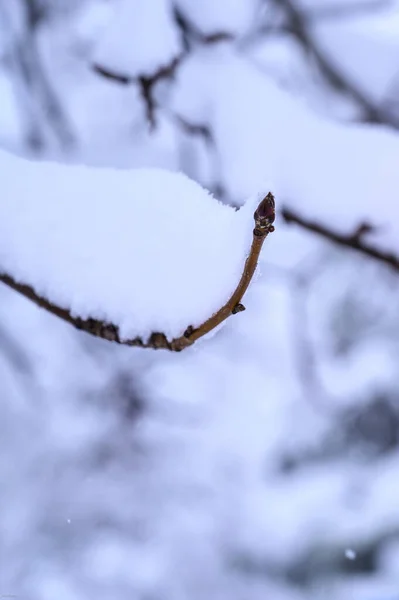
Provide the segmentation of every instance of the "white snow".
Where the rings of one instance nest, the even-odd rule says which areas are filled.
[[[110,24],[106,27],[93,55],[94,62],[104,68],[119,75],[134,77],[142,75],[151,75],[159,69],[168,65],[178,56],[181,50],[180,38],[173,21],[171,8],[168,0],[147,0],[143,2],[139,0],[118,0],[115,10],[115,14]]]
[[[2,556],[0,591],[24,598],[58,600],[169,598],[176,600],[265,600],[397,600],[399,554],[396,539],[399,526],[397,483],[399,453],[396,436],[384,422],[384,409],[370,425],[370,433],[391,436],[392,446],[374,455],[367,437],[359,445],[348,430],[347,408],[365,418],[368,404],[377,396],[397,413],[399,344],[397,309],[398,280],[374,263],[279,221],[276,233],[266,243],[259,277],[244,299],[248,310],[231,320],[213,340],[181,354],[143,352],[94,341],[0,284],[0,480],[0,552]],[[388,225],[371,238],[378,246],[397,249],[398,133],[375,127],[342,125],[316,117],[300,103],[320,107],[324,115],[337,117],[337,97],[321,77],[313,80],[313,64],[295,48],[291,35],[277,37],[282,50],[270,52],[268,74],[251,66],[251,56],[239,46],[241,55],[214,47],[179,66],[175,105],[190,122],[212,126],[216,147],[204,148],[213,170],[198,162],[198,137],[191,137],[190,156],[161,93],[157,129],[148,134],[137,86],[117,86],[90,73],[88,50],[97,33],[80,31],[78,49],[71,32],[74,19],[71,10],[69,30],[64,15],[38,31],[48,77],[71,116],[78,135],[80,152],[66,159],[112,166],[187,168],[196,180],[224,185],[228,197],[242,203],[268,176],[276,181],[278,205],[289,204],[301,214],[348,232],[365,217]],[[34,186],[26,203],[31,220],[26,240],[11,239],[9,259],[25,252],[20,266],[32,276],[43,275],[43,240],[64,266],[78,249],[68,249],[64,238],[50,242],[51,229],[45,225],[64,202],[63,186],[76,187],[66,219],[73,240],[89,219],[83,207],[90,205],[94,223],[96,199],[82,193],[82,169],[63,170],[80,180],[56,186],[51,181],[62,179],[46,164],[40,172],[51,180]],[[348,294],[355,295],[354,318],[343,319],[353,343],[349,352],[338,357],[331,352],[337,332],[336,319]],[[295,361],[306,345],[295,339],[299,328],[310,340],[320,389],[302,380]],[[187,16],[211,34],[209,2],[198,2]],[[116,173],[89,171],[100,204]],[[6,182],[19,172],[15,162],[9,167],[0,163],[0,207],[4,205]],[[359,67],[374,83],[379,79],[379,60],[364,62],[359,55]],[[73,298],[83,302],[86,273],[78,263]],[[17,147],[7,111],[0,120],[1,137]],[[362,573],[364,552],[375,548],[375,569]],[[361,312],[371,315],[370,331],[355,333]],[[309,284],[308,319],[303,317],[302,281]],[[7,213],[17,232],[17,210],[23,204],[15,197],[16,206]],[[336,53],[341,62],[339,30],[346,20],[333,19],[337,26]],[[0,210],[0,237],[7,234],[7,220]],[[127,409],[137,401],[144,408],[135,416]],[[308,6],[323,9],[319,0],[302,0]],[[46,282],[64,298],[52,275]],[[356,563],[345,557],[346,548],[357,553]],[[359,47],[360,31],[354,31],[352,47]],[[235,14],[221,17],[218,26],[236,18]],[[381,55],[383,72],[392,59]],[[281,80],[289,95],[274,84]],[[18,231],[28,228],[22,218]],[[33,238],[38,249],[26,244]]]
[[[222,183],[241,202],[262,184],[265,178],[272,181],[282,203],[298,210],[301,215],[320,221],[343,233],[352,233],[361,222],[369,221],[379,228],[371,238],[377,246],[399,252],[399,218],[396,191],[399,187],[399,138],[395,132],[380,127],[340,124],[314,115],[303,105],[280,88],[266,75],[258,71],[226,45],[217,52],[205,50],[186,62],[179,71],[179,78],[173,101],[174,109],[189,121],[207,124],[213,132],[220,157]],[[286,242],[279,232],[270,245],[279,245],[280,258],[286,253],[279,244]],[[194,81],[201,82],[194,96],[192,92]],[[231,136],[234,130],[234,144]]]
[[[181,174],[158,169],[112,170],[44,163],[33,163],[2,152],[0,158],[3,191],[0,206],[0,268],[18,280],[33,286],[37,292],[61,307],[69,308],[75,316],[97,318],[119,326],[122,338],[147,337],[153,332],[163,332],[170,337],[178,337],[189,325],[198,326],[222,306],[237,286],[252,239],[254,200],[245,209],[238,211],[220,203],[196,183]]]
[[[356,559],[356,552],[352,549],[346,549],[345,552],[345,556],[348,560],[352,560],[352,561]]]

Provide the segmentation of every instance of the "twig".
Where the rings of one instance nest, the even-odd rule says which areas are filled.
[[[98,74],[107,79],[119,84],[126,85],[131,84],[132,78],[126,75],[118,73],[114,71],[110,71],[98,64],[94,63],[91,68],[92,68],[94,72]]]
[[[189,326],[181,337],[169,341],[163,333],[153,332],[148,340],[144,341],[139,337],[129,340],[121,339],[118,327],[112,324],[90,318],[84,319],[72,316],[69,311],[54,304],[37,294],[32,287],[15,281],[9,274],[0,274],[0,281],[44,309],[79,329],[98,337],[124,345],[158,349],[161,348],[173,351],[181,351],[215,328],[230,316],[245,309],[241,302],[255,271],[259,255],[264,241],[269,233],[274,231],[275,206],[273,194],[269,193],[261,202],[254,214],[255,226],[253,233],[253,239],[249,255],[245,263],[242,276],[236,289],[224,306],[197,328]]]
[[[33,375],[33,369],[31,364],[25,351],[17,342],[0,323],[0,351],[5,355],[16,371],[31,376]]]
[[[154,89],[157,83],[163,80],[172,79],[178,66],[183,59],[184,53],[176,57],[168,64],[162,66],[151,75],[139,75],[135,77],[111,71],[98,64],[93,64],[92,69],[98,74],[116,83],[123,85],[138,84],[143,101],[146,108],[146,114],[149,125],[152,129],[156,126],[155,115],[157,104],[154,95]]]
[[[292,305],[290,313],[292,325],[292,346],[298,381],[302,389],[303,397],[314,409],[322,415],[331,415],[334,402],[325,389],[319,373],[316,348],[311,333],[311,314],[309,310],[309,297],[312,285],[319,275],[325,269],[327,257],[321,253],[313,259],[309,265],[307,260],[301,261],[290,277],[288,287]]]
[[[211,129],[207,123],[197,123],[188,121],[183,117],[163,107],[163,110],[179,128],[184,135],[200,138],[205,144],[209,153],[211,154],[210,163],[212,165],[213,179],[213,183],[208,182],[207,187],[212,194],[221,200],[226,199],[226,191],[220,180],[220,158],[217,146]],[[182,164],[180,169],[187,173],[189,172]],[[229,204],[234,207],[234,203],[229,198]],[[186,159],[185,152],[183,154]]]
[[[245,310],[245,307],[240,303],[250,283],[256,269],[259,255],[264,241],[268,234],[274,231],[275,207],[274,196],[270,192],[261,202],[254,214],[255,226],[253,233],[253,239],[249,255],[246,261],[240,281],[235,291],[231,297],[221,309],[201,325],[198,329],[194,330],[190,328],[185,333],[183,337],[176,340],[177,347],[173,349],[184,349],[179,347],[182,344],[186,345],[190,345],[198,339],[211,331],[215,328],[232,314]],[[184,340],[188,339],[188,344]]]
[[[328,227],[314,221],[305,218],[288,208],[283,208],[281,214],[286,223],[294,223],[306,230],[314,233],[331,241],[347,248],[350,248],[389,266],[399,273],[399,257],[393,253],[382,251],[363,241],[362,236],[373,228],[367,224],[360,225],[353,234],[347,235],[337,232]]]
[[[200,124],[194,123],[188,121],[184,118],[177,114],[171,112],[171,116],[174,122],[185,132],[189,135],[198,136],[202,138],[208,145],[214,146],[215,142],[211,131],[208,125],[204,124]]]
[[[210,45],[222,41],[231,41],[235,38],[231,32],[222,30],[215,30],[210,33],[204,33],[199,29],[195,25],[176,5],[174,8],[174,15],[175,21],[181,32],[185,49],[187,52],[193,42],[205,45]]]
[[[211,45],[228,40],[233,40],[234,36],[227,31],[218,30],[208,34],[204,34],[195,27],[189,20],[179,9],[175,7],[174,12],[175,23],[179,28],[182,36],[183,46],[182,52],[172,60],[169,64],[161,66],[153,73],[141,73],[133,77],[126,74],[111,71],[96,63],[92,65],[93,70],[100,75],[110,80],[123,85],[138,84],[142,98],[146,108],[146,117],[151,129],[154,129],[156,125],[155,113],[157,108],[157,103],[154,97],[154,90],[158,82],[164,80],[171,80],[174,76],[178,67],[190,53],[192,43],[204,45]]]

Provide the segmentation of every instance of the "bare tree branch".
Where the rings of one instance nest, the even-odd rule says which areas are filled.
[[[220,42],[233,39],[234,36],[230,33],[225,31],[215,31],[209,34],[204,34],[195,27],[193,23],[179,10],[175,6],[174,13],[175,22],[181,32],[183,43],[183,51],[168,64],[160,66],[153,74],[144,73],[133,77],[123,73],[111,71],[96,63],[92,65],[93,70],[100,75],[110,80],[123,85],[138,84],[146,109],[147,120],[151,128],[154,129],[156,125],[155,113],[157,108],[157,104],[153,94],[156,86],[160,81],[171,80],[175,74],[177,69],[190,52],[192,44],[209,45],[215,44]]]
[[[245,263],[241,278],[236,289],[226,304],[196,329],[190,325],[182,336],[169,341],[163,333],[154,332],[146,342],[139,337],[129,340],[121,339],[118,327],[112,324],[90,318],[84,319],[72,316],[69,310],[58,306],[38,295],[32,287],[15,281],[9,274],[0,274],[0,281],[33,302],[37,305],[79,329],[98,337],[124,345],[158,349],[161,348],[173,351],[181,351],[211,331],[228,318],[231,315],[246,309],[241,302],[255,271],[259,255],[264,241],[269,233],[274,231],[275,206],[273,194],[269,193],[261,202],[254,214],[255,226],[253,233],[253,239],[249,255]]]
[[[30,31],[31,30],[35,30],[38,25],[45,19],[47,11],[45,5],[39,0],[24,0],[23,4],[25,8],[26,16]]]
[[[28,354],[22,346],[17,341],[17,340],[10,336],[7,330],[3,326],[0,321],[0,350],[6,357],[16,370],[23,374],[31,376],[33,375],[33,366],[29,359]]]
[[[51,127],[62,148],[68,148],[74,143],[74,136],[70,122],[47,75],[43,65],[36,37],[36,29],[45,16],[44,8],[34,0],[20,0],[26,14],[26,21],[20,32],[15,32],[10,51],[11,66],[14,74],[14,83],[19,87],[16,91],[17,99],[20,103],[19,96],[23,96],[25,116],[27,123],[27,143],[36,150],[43,148],[45,141],[45,137],[43,125],[45,120]],[[13,26],[9,11],[10,7],[6,8],[5,4],[0,2],[0,15],[7,29],[12,31]],[[40,111],[43,119],[37,119]]]
[[[94,63],[91,68],[96,73],[109,80],[122,85],[127,85],[132,83],[133,79],[128,76],[114,71],[110,71],[98,64]]]
[[[213,44],[222,41],[234,39],[234,35],[230,32],[221,30],[217,30],[206,34],[200,31],[188,17],[176,5],[174,8],[174,13],[175,21],[179,28],[182,34],[185,50],[188,51],[192,43],[198,43],[204,45]]]
[[[355,2],[343,2],[339,4],[333,3],[312,7],[308,9],[304,9],[303,12],[307,19],[312,20],[325,20],[347,18],[352,16],[378,12],[394,5],[393,4],[392,0],[373,0],[375,1]]]
[[[202,124],[192,123],[188,121],[184,118],[174,113],[170,113],[175,123],[185,132],[190,135],[196,136],[200,136],[206,143],[210,145],[214,145],[215,143],[212,133],[208,125]]]
[[[176,70],[185,55],[181,54],[173,60],[167,65],[162,66],[151,75],[142,75],[135,77],[112,71],[112,72],[96,63],[92,65],[92,69],[98,74],[116,83],[123,85],[138,84],[144,104],[146,108],[146,116],[151,128],[154,128],[156,124],[155,117],[155,113],[157,106],[154,96],[154,90],[157,83],[163,80],[170,79],[173,77]]]
[[[338,91],[345,94],[357,103],[362,110],[363,114],[363,120],[370,123],[383,124],[399,130],[399,119],[393,114],[386,109],[375,106],[363,91],[357,87],[355,83],[349,80],[329,58],[312,35],[309,26],[309,21],[306,13],[297,7],[294,0],[275,0],[276,4],[284,9],[289,22],[288,27],[309,54],[314,58],[320,70],[332,86]]]
[[[320,236],[344,247],[355,250],[388,266],[399,272],[399,256],[392,253],[379,250],[363,240],[364,235],[372,230],[372,226],[366,223],[359,226],[353,234],[347,235],[337,232],[328,227],[306,218],[288,208],[283,208],[281,214],[286,223],[293,223],[308,231],[315,233]]]

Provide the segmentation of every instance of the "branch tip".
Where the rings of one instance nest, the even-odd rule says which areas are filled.
[[[263,199],[258,206],[254,214],[255,225],[254,234],[256,236],[264,236],[274,231],[274,227],[273,224],[275,220],[275,200],[273,195],[270,191]]]

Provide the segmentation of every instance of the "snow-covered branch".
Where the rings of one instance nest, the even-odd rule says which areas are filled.
[[[240,212],[220,203],[200,186],[181,174],[157,169],[140,169],[125,171],[62,166],[58,164],[30,162],[5,154],[1,155],[5,194],[1,204],[0,281],[46,310],[78,328],[101,338],[127,345],[180,351],[216,328],[231,315],[244,309],[241,302],[255,271],[262,244],[274,227],[274,198],[270,192],[261,202],[255,196]],[[31,203],[31,193],[37,200]]]
[[[254,214],[255,227],[253,233],[253,240],[249,254],[244,266],[243,272],[237,288],[226,303],[214,314],[196,329],[189,325],[183,335],[170,341],[164,333],[154,332],[146,341],[139,337],[132,339],[123,339],[120,334],[118,326],[91,318],[84,319],[72,315],[70,311],[54,304],[37,294],[32,287],[15,281],[10,275],[0,273],[0,281],[44,309],[79,329],[100,338],[120,344],[145,348],[166,349],[179,352],[191,345],[200,338],[209,333],[221,324],[231,315],[246,310],[241,301],[251,281],[256,269],[259,255],[266,236],[274,230],[273,222],[275,217],[274,200],[273,194],[269,193],[261,202]]]

